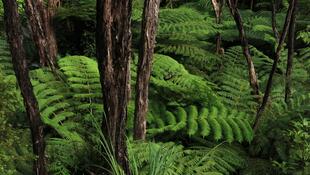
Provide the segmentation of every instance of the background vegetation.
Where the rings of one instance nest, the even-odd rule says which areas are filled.
[[[310,70],[310,32],[309,3],[305,0],[300,0],[297,15],[297,39],[295,44],[294,63],[292,78],[292,96],[286,104],[284,100],[287,47],[283,49],[274,79],[274,86],[259,130],[254,134],[251,126],[254,121],[258,103],[249,86],[247,68],[240,44],[238,31],[227,7],[223,6],[222,23],[216,25],[214,12],[210,1],[200,0],[169,0],[161,2],[158,32],[150,84],[149,107],[147,118],[147,142],[133,142],[134,93],[128,107],[127,137],[129,157],[132,171],[137,174],[160,175],[180,174],[184,175],[199,174],[216,175],[225,174],[257,175],[262,174],[288,174],[305,175],[310,173],[310,90],[309,78]],[[59,52],[58,64],[60,69],[56,73],[46,68],[39,68],[39,62],[30,38],[21,1],[20,11],[23,24],[25,46],[31,71],[31,77],[46,132],[48,167],[50,173],[56,175],[108,173],[109,165],[115,168],[115,173],[119,167],[109,155],[110,150],[104,149],[106,144],[101,142],[102,133],[98,127],[103,115],[101,88],[97,63],[95,59],[95,12],[96,0],[64,0],[54,19]],[[3,21],[1,16],[0,37],[0,174],[7,175],[32,175],[31,164],[34,157],[31,153],[29,128],[19,89],[17,85],[12,67],[8,45],[5,40]],[[257,0],[252,10],[246,0],[239,2],[239,8],[250,45],[250,49],[259,79],[260,93],[264,92],[273,61],[273,54],[277,43],[272,29],[270,1]],[[133,0],[132,24],[134,57],[131,62],[132,80],[131,84],[134,89],[137,73],[138,53],[143,4],[143,0]],[[282,29],[289,1],[283,0],[276,16],[278,30]],[[221,34],[224,54],[215,54],[215,38],[217,33]],[[2,3],[0,3],[0,16],[4,15]]]

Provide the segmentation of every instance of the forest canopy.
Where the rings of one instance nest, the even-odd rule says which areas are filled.
[[[1,0],[0,5],[0,175],[145,175],[310,175],[310,43],[310,5],[308,0],[36,0]]]

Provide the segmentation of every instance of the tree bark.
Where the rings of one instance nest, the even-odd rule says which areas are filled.
[[[26,109],[31,131],[33,147],[33,153],[37,157],[33,165],[33,170],[36,175],[47,175],[45,153],[44,155],[45,148],[43,130],[43,124],[41,120],[37,101],[33,91],[32,85],[29,76],[29,72],[26,61],[24,48],[23,47],[23,40],[21,32],[21,26],[19,20],[18,8],[17,5],[16,0],[2,0],[4,7],[5,14],[4,18],[6,27],[7,37],[10,48],[12,59],[13,66],[18,83],[23,97],[24,103]]]
[[[160,0],[144,0],[144,6],[143,17],[141,33],[141,45],[142,47],[139,52],[138,71],[136,89],[136,105],[135,109],[134,132],[134,138],[138,140],[144,140],[146,136],[146,118],[148,107],[148,95],[149,83],[152,65],[153,56],[154,52],[156,34],[158,19],[158,15],[160,3]]]
[[[40,60],[40,65],[43,66],[48,66],[52,68],[53,70],[56,66],[56,62],[57,48],[55,36],[53,30],[53,29],[49,28],[53,26],[50,24],[50,20],[49,15],[47,11],[44,6],[44,4],[42,0],[25,0],[25,11],[29,22],[31,26],[32,36],[34,42],[38,51],[38,53]]]
[[[242,50],[243,48],[243,53],[246,59],[248,66],[248,70],[250,86],[251,86],[253,95],[259,96],[259,89],[257,77],[253,61],[249,50],[249,45],[246,36],[242,21],[241,16],[236,6],[234,6],[235,2],[232,0],[227,0],[227,3],[231,13],[232,14],[235,21],[237,27],[239,31],[239,37],[241,42]]]
[[[130,69],[131,47],[131,12],[132,0],[97,0],[97,32],[96,37],[97,57],[103,96],[105,116],[106,116],[102,124],[102,129],[110,140],[114,148],[116,158],[126,174],[130,174],[127,152],[125,131],[126,133],[127,108],[130,92]]]
[[[290,3],[287,13],[283,29],[282,33],[280,37],[276,51],[274,55],[274,61],[271,72],[270,73],[266,88],[262,103],[260,107],[257,112],[253,127],[253,129],[255,132],[258,128],[260,123],[261,117],[266,107],[271,91],[273,81],[273,77],[275,73],[279,59],[280,59],[280,52],[282,49],[283,44],[285,40],[291,22],[292,16],[293,13],[296,6],[297,0],[291,0]]]
[[[288,103],[291,96],[291,90],[292,78],[291,76],[293,67],[294,51],[295,36],[296,22],[297,3],[298,2],[296,2],[292,15],[290,24],[289,28],[288,39],[288,55],[287,62],[286,77],[285,96],[285,102]]]

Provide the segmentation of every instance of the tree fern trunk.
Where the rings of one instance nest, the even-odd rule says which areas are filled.
[[[234,4],[233,0],[228,0],[227,3],[233,17],[235,21],[237,27],[239,31],[239,37],[241,42],[242,50],[243,48],[243,53],[246,59],[248,66],[249,81],[254,95],[258,96],[259,94],[259,88],[258,84],[257,77],[253,61],[249,50],[249,45],[246,36],[242,21],[241,16],[236,6],[234,6],[235,2]]]
[[[33,153],[37,157],[33,165],[34,174],[39,175],[47,175],[46,164],[46,159],[44,154],[45,148],[44,142],[43,127],[44,127],[41,120],[37,101],[33,91],[32,85],[30,81],[28,69],[25,56],[25,52],[23,46],[23,41],[21,31],[21,26],[19,22],[18,8],[17,5],[16,0],[3,0],[5,15],[5,20],[8,43],[10,44],[10,48],[14,70],[23,98],[29,121],[31,131],[33,147]]]
[[[97,34],[96,39],[97,57],[100,75],[100,79],[102,88],[105,116],[102,124],[102,128],[105,132],[107,138],[111,140],[113,147],[114,145],[115,156],[118,162],[124,170],[126,174],[130,174],[127,152],[125,130],[126,130],[127,110],[127,104],[129,99],[130,89],[130,69],[131,47],[131,8],[132,4],[131,0],[97,0]]]
[[[143,17],[141,33],[141,43],[142,47],[140,50],[139,55],[138,70],[136,90],[136,106],[135,110],[134,133],[134,139],[140,139],[144,140],[146,135],[146,118],[148,107],[148,95],[149,83],[151,71],[154,50],[158,18],[159,8],[160,4],[160,0],[145,0],[144,5]]]
[[[283,28],[282,34],[281,34],[275,54],[274,61],[271,72],[270,73],[266,88],[262,103],[260,107],[257,112],[253,127],[254,131],[255,131],[258,129],[261,117],[266,107],[271,91],[273,81],[273,77],[277,68],[277,65],[279,61],[280,57],[280,52],[284,43],[291,21],[293,14],[295,10],[294,10],[296,6],[297,0],[291,0],[290,3],[287,13],[285,21]]]

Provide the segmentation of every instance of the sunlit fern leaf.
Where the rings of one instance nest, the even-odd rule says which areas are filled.
[[[42,121],[46,124],[52,127],[56,130],[58,134],[65,138],[74,138],[81,141],[80,136],[76,133],[72,131],[72,126],[68,126],[62,121],[64,121],[75,116],[72,106],[68,100],[68,96],[70,92],[66,87],[65,83],[55,78],[53,73],[52,73],[47,70],[39,69],[31,72],[32,81],[39,105]]]
[[[235,141],[241,142],[245,140],[250,141],[249,133],[253,132],[248,127],[244,127],[248,121],[241,115],[242,120],[237,118],[239,115],[230,115],[230,109],[226,109],[212,89],[211,83],[200,77],[189,73],[183,66],[168,56],[160,55],[155,55],[151,80],[151,87],[148,124],[148,128],[147,132],[149,136],[155,136],[162,133],[168,132],[185,134],[183,133],[188,133],[192,136],[200,136],[207,139],[226,140],[230,142],[236,137]],[[59,59],[60,72],[55,75],[48,70],[40,69],[32,72],[32,76],[35,92],[38,98],[43,120],[48,125],[54,128],[59,135],[64,139],[68,139],[83,142],[81,138],[84,123],[76,122],[82,119],[85,122],[89,121],[91,117],[98,118],[102,118],[102,112],[103,112],[98,69],[95,61],[87,57],[72,56]],[[167,98],[169,93],[180,94],[181,98],[179,103]],[[131,101],[128,109],[129,119],[133,119],[134,112],[133,101]],[[134,128],[132,122],[128,128]],[[235,126],[231,125],[230,120],[234,122]],[[198,103],[202,105],[190,105]],[[162,89],[166,93],[161,93]],[[190,103],[192,101],[196,103]]]

